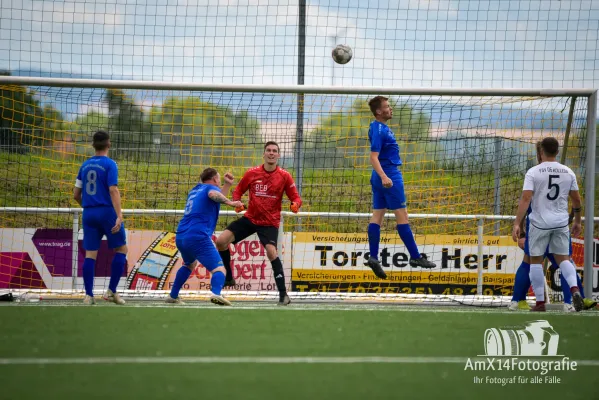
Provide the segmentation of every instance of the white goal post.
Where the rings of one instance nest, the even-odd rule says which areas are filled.
[[[560,97],[586,100],[585,143],[586,148],[585,163],[580,169],[584,174],[585,203],[584,208],[584,221],[599,221],[594,215],[595,199],[597,96],[597,89],[557,89],[427,88],[310,86],[280,85],[276,86],[252,85],[228,85],[179,82],[165,82],[48,78],[0,76],[0,89],[18,86],[35,88],[37,92],[43,92],[46,97],[54,96],[50,91],[44,92],[45,88],[75,88],[214,93],[230,93],[239,94],[240,98],[245,94],[286,94],[294,96],[298,117],[294,127],[294,136],[286,139],[296,141],[295,155],[292,166],[298,187],[302,191],[304,176],[302,172],[304,165],[300,160],[303,155],[305,130],[304,113],[310,106],[305,103],[304,95],[346,96],[351,99],[365,95],[412,96],[425,98],[460,98],[466,105],[468,96],[479,98],[507,98],[538,99]],[[422,303],[453,303],[483,305],[503,305],[510,301],[506,297],[497,295],[483,296],[484,267],[481,261],[477,266],[476,295],[435,294],[353,293],[326,293],[310,292],[293,294],[297,299],[326,300],[339,299],[369,301],[402,301]],[[514,217],[509,215],[432,213],[409,213],[412,220],[451,221],[476,221],[477,251],[478,260],[484,260],[485,248],[483,239],[485,221],[511,221]],[[280,230],[281,234],[296,232],[291,226],[295,226],[305,218],[323,221],[334,218],[367,220],[371,214],[367,212],[353,212],[338,210],[325,211],[301,211],[297,214],[282,212],[283,219]],[[80,233],[79,221],[81,210],[77,208],[43,207],[28,207],[14,206],[4,201],[5,207],[0,207],[0,215],[17,214],[54,214],[69,215],[72,222],[73,244],[78,240]],[[584,223],[584,272],[587,277],[593,277],[594,254],[593,249],[594,223]],[[123,209],[124,214],[132,216],[180,216],[184,210],[151,208],[153,209]],[[77,283],[78,249],[72,246],[72,291],[82,289]],[[255,291],[250,292],[231,293],[247,299],[271,298],[276,292]],[[586,293],[592,293],[592,279],[585,279],[584,286]],[[230,217],[237,215],[231,211],[222,211],[221,215]],[[126,293],[138,298],[139,292],[131,291]],[[20,289],[15,291],[35,292],[35,289]],[[209,292],[197,291],[200,298]],[[346,151],[351,157],[356,154]],[[317,105],[323,109],[327,106]],[[330,115],[328,111],[322,115]]]

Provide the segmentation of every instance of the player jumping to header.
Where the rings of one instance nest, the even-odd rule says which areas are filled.
[[[376,119],[370,125],[368,135],[371,146],[370,161],[373,168],[370,182],[372,187],[373,197],[373,214],[368,227],[368,234],[370,254],[367,264],[379,278],[386,279],[387,277],[378,258],[381,226],[385,214],[388,209],[394,212],[396,219],[398,233],[410,254],[409,262],[412,267],[433,268],[437,265],[426,259],[425,255],[420,253],[416,243],[408,221],[407,206],[402,174],[398,168],[402,165],[399,153],[399,147],[394,134],[386,123],[392,118],[393,112],[388,102],[388,98],[381,96],[376,96],[369,101],[370,109]]]

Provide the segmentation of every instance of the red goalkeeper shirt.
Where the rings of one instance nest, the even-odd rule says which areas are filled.
[[[291,174],[278,166],[271,172],[266,171],[262,165],[250,169],[245,173],[233,192],[232,199],[235,201],[240,200],[244,193],[249,190],[249,199],[248,208],[245,215],[253,224],[261,226],[273,226],[278,228],[280,223],[280,215],[282,204],[283,192],[293,202],[297,203],[301,206],[301,199]]]

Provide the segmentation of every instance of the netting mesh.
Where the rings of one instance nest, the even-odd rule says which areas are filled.
[[[599,2],[584,0],[560,1],[464,1],[444,0],[426,1],[408,0],[361,2],[353,1],[309,0],[305,2],[305,84],[413,87],[598,87],[597,50],[599,25]],[[297,84],[300,1],[242,0],[167,1],[116,0],[112,1],[36,0],[2,0],[0,19],[0,69],[7,69],[15,75],[48,77],[122,79],[226,83]],[[331,50],[341,42],[353,48],[354,59],[346,65],[335,65],[331,58]]]
[[[430,271],[408,266],[409,255],[397,234],[394,218],[387,218],[382,228],[381,260],[390,280],[379,281],[363,263],[368,251],[366,229],[372,206],[367,130],[372,117],[366,102],[371,96],[331,94],[305,95],[302,140],[297,136],[297,94],[201,92],[158,90],[119,90],[8,86],[0,87],[1,163],[5,166],[0,173],[0,207],[76,207],[71,194],[80,163],[93,154],[90,137],[98,128],[109,131],[113,140],[110,155],[119,163],[119,184],[125,210],[183,210],[188,191],[199,181],[199,173],[208,166],[233,173],[239,180],[247,168],[261,164],[263,145],[268,139],[278,141],[281,151],[280,165],[292,172],[304,200],[303,216],[285,215],[280,239],[288,285],[293,292],[320,294],[369,293],[456,295],[509,295],[522,253],[510,239],[512,220],[491,220],[492,215],[514,215],[525,171],[536,163],[535,143],[544,136],[555,136],[564,146],[569,111],[574,101],[572,119],[564,162],[576,172],[583,195],[587,98],[581,97],[417,96],[389,96],[395,114],[390,123],[400,145],[410,221],[421,251],[438,266]],[[82,232],[74,225],[78,242],[73,250],[73,214],[55,211],[33,212],[4,212],[0,213],[1,240],[0,287],[19,289],[42,288],[79,292],[82,288],[81,269],[84,254],[81,245]],[[181,262],[172,243],[180,214],[151,211],[126,216],[129,249],[128,267],[119,287],[149,294],[155,289],[168,289]],[[271,268],[257,239],[253,236],[231,249],[236,293],[251,297],[275,289]],[[477,215],[490,216],[484,220],[483,293],[477,293],[478,265]],[[104,242],[98,261],[96,290],[107,288],[111,253]],[[200,266],[194,272],[186,287],[192,294],[208,288],[209,274]],[[217,233],[237,217],[231,213],[220,216]]]

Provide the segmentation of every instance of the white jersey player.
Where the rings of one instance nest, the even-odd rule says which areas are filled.
[[[556,161],[559,148],[558,142],[555,138],[549,137],[542,140],[540,145],[541,163],[527,171],[525,178],[523,189],[513,229],[513,238],[516,242],[520,235],[520,225],[526,214],[526,237],[524,251],[531,259],[530,272],[530,277],[537,303],[530,311],[545,311],[545,289],[542,263],[546,250],[553,254],[561,270],[562,274],[570,286],[576,311],[580,311],[583,306],[583,300],[577,285],[576,272],[569,255],[570,237],[568,205],[568,198],[571,198],[574,214],[574,219],[572,227],[572,235],[577,236],[581,233],[581,202],[576,177],[572,170]]]

